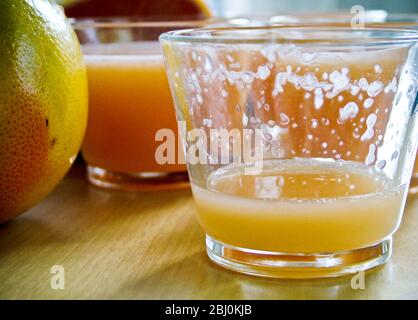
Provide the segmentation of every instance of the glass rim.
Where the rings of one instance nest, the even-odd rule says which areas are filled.
[[[388,13],[386,17],[386,22],[396,21],[403,22],[409,22],[414,21],[418,22],[418,13]]]
[[[184,15],[184,19],[174,20],[168,20],[160,19],[157,17],[143,17],[139,16],[135,17],[114,16],[112,17],[94,17],[72,18],[68,18],[71,25],[75,30],[90,29],[119,29],[142,28],[159,28],[190,27],[192,26],[196,28],[206,26],[210,24],[226,22],[230,20],[226,18],[216,18],[194,19]]]
[[[340,18],[352,18],[353,14],[349,11],[343,10],[337,11],[314,12],[314,13],[307,12],[289,13],[285,12],[281,14],[274,14],[266,17],[269,23],[299,23],[302,18],[304,23],[339,22],[345,23]],[[395,13],[397,12],[390,13],[384,10],[374,9],[370,10],[365,10],[364,13],[367,26],[367,24],[394,22],[418,22],[418,13]]]
[[[73,18],[69,17],[68,20],[73,28],[77,30],[88,29],[118,29],[141,28],[176,28],[180,27],[185,28],[201,28],[210,26],[215,27],[244,27],[248,26],[265,27],[273,26],[284,27],[323,26],[347,26],[348,21],[336,20],[340,16],[333,17],[333,15],[350,14],[345,11],[331,11],[318,14],[320,15],[309,19],[309,14],[305,12],[292,14],[288,13],[268,15],[259,15],[251,16],[241,15],[226,17],[211,17],[199,19],[194,19],[189,16],[182,16],[177,20],[167,20],[160,17],[138,16],[128,17],[124,16],[98,17],[87,17]],[[385,15],[384,21],[370,19],[366,24],[367,27],[383,27],[387,24],[394,23],[418,23],[418,14],[412,13],[388,13],[383,10],[365,10],[366,17],[374,14]],[[296,21],[303,18],[303,21]],[[398,28],[397,25],[392,28]]]
[[[418,43],[418,31],[407,29],[378,27],[352,28],[345,26],[336,27],[312,25],[307,24],[295,26],[281,25],[253,26],[223,27],[195,28],[170,31],[164,33],[159,37],[160,41],[175,42],[217,44],[260,44],[264,43],[281,44],[316,45],[338,46],[347,45],[351,46],[360,45],[365,45],[369,46],[378,45],[391,45],[393,44]],[[339,39],[335,37],[338,34],[351,34],[351,36]],[[300,32],[302,32],[310,37],[300,38]],[[299,37],[294,36],[299,33]]]
[[[262,15],[264,14],[256,15],[249,15],[235,16],[238,18],[250,18],[264,20],[268,23],[280,23],[292,25],[292,23],[300,24],[300,19],[303,19],[304,22],[308,23],[312,22],[331,21],[335,22],[339,19],[348,17],[350,18],[354,15],[348,10],[340,9],[342,10],[324,11],[305,11],[297,12],[285,11],[281,13],[277,14],[273,13],[274,14]],[[374,21],[375,19],[381,20],[385,18],[389,15],[385,10],[375,9],[365,10],[364,12],[366,20]]]

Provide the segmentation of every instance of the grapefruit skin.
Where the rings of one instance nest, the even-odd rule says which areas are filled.
[[[0,0],[0,192],[0,223],[7,221],[31,207],[52,191],[68,170],[80,147],[86,126],[87,116],[87,81],[85,68],[78,41],[70,26],[59,7],[47,0]]]

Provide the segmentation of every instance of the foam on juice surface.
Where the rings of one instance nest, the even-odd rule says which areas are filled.
[[[87,68],[120,68],[152,68],[164,68],[163,58],[158,43],[152,42],[145,42],[144,43],[118,44],[83,45],[83,51],[85,58]]]
[[[214,172],[209,176],[206,189],[193,185],[193,191],[197,206],[199,219],[206,232],[217,240],[240,247],[266,251],[292,253],[320,253],[350,250],[368,246],[381,241],[395,231],[400,221],[406,186],[394,187],[388,178],[365,166],[340,161],[298,160],[265,160],[263,173],[255,176],[245,175],[243,166],[229,166]]]
[[[101,67],[105,67],[112,68],[110,67],[126,68],[130,68],[135,67],[139,68],[154,67],[163,67],[163,59],[161,55],[155,54],[151,54],[147,55],[93,55],[85,56],[85,61],[88,68]]]

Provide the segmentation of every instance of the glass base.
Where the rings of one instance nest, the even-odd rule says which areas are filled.
[[[408,193],[411,194],[418,194],[418,174],[414,174],[412,177],[409,188]]]
[[[271,278],[304,279],[335,277],[347,275],[374,268],[383,264],[390,258],[392,249],[392,238],[390,237],[377,244],[369,247],[343,252],[319,254],[292,254],[252,250],[233,246],[222,243],[206,235],[206,242],[207,252],[210,259],[217,264],[228,269],[246,274]]]
[[[162,172],[124,173],[112,172],[102,168],[88,165],[87,168],[87,176],[90,183],[98,187],[107,189],[129,191],[144,191],[167,190],[175,190],[189,188],[190,186],[187,172]]]

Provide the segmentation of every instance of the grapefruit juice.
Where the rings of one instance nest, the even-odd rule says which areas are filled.
[[[348,162],[301,160],[279,160],[265,161],[263,171],[257,175],[244,175],[244,166],[234,165],[216,170],[209,176],[206,189],[193,185],[193,191],[196,202],[199,220],[208,235],[218,241],[238,247],[263,251],[290,253],[316,253],[348,251],[376,244],[392,234],[399,224],[407,186],[394,187],[390,180],[382,174],[364,166]]]
[[[161,164],[157,162],[155,153],[160,143],[154,138],[159,129],[168,129],[177,132],[177,127],[172,100],[164,68],[163,58],[160,53],[155,53],[154,47],[158,43],[151,45],[119,45],[114,47],[110,45],[88,46],[84,47],[89,86],[89,117],[87,130],[82,150],[85,159],[91,168],[99,168],[108,172],[123,174],[138,175],[139,174],[153,176],[169,173],[180,173],[185,177],[186,168],[184,164],[173,163],[169,164]],[[121,51],[130,53],[121,55]],[[132,52],[142,52],[136,55]]]

